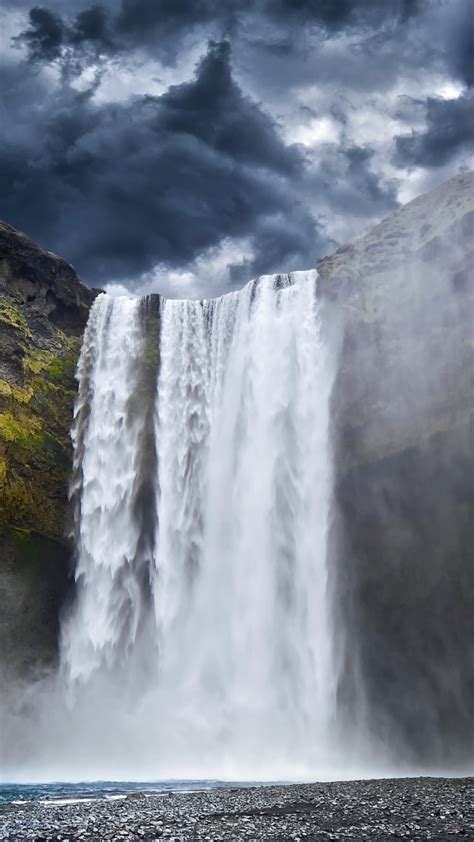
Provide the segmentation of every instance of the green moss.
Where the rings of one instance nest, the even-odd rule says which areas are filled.
[[[40,419],[22,412],[21,418],[15,418],[10,412],[0,413],[0,436],[6,442],[15,443],[23,447],[27,448],[32,444],[36,444],[42,440],[42,424]]]
[[[57,384],[45,379],[38,377],[33,379],[34,397],[31,404],[32,410],[44,421],[45,427],[51,434],[69,444],[69,429],[71,424],[72,412],[75,396],[75,390],[72,382],[60,381]]]
[[[62,386],[67,381],[73,378],[75,370],[79,348],[77,341],[70,346],[68,345],[64,348],[60,348],[56,351],[33,348],[29,347],[22,361],[23,368],[27,377],[34,375],[40,375],[54,381],[61,382]]]
[[[54,502],[41,490],[20,477],[17,477],[3,485],[2,496],[0,511],[0,520],[14,526],[25,526],[46,535],[61,535],[64,511],[55,506]]]
[[[76,391],[75,370],[82,340],[81,336],[68,334],[48,321],[33,336],[23,315],[25,305],[13,297],[6,299],[0,295],[0,333],[3,323],[13,326],[17,331],[12,343],[12,332],[2,334],[8,338],[2,353],[7,359],[13,346],[19,366],[11,379],[0,380],[0,528],[19,528],[18,541],[27,541],[29,529],[36,536],[41,535],[62,541],[69,516],[67,493],[71,464],[72,449],[69,434]]]
[[[30,347],[23,358],[22,363],[24,369],[26,373],[31,372],[34,374],[38,374],[48,368],[55,360],[55,354],[51,351],[40,350],[40,349]]]
[[[0,322],[13,327],[22,333],[26,337],[31,338],[31,333],[27,322],[19,306],[12,305],[4,299],[0,299]]]
[[[78,306],[78,322],[70,327],[66,323],[59,327],[53,322],[47,308],[38,296],[33,304],[26,299],[24,278],[20,274],[0,292],[0,361],[2,365],[0,384],[0,530],[18,529],[17,538],[27,551],[28,529],[38,539],[39,534],[55,543],[63,543],[65,529],[69,528],[68,485],[72,456],[72,448],[69,434],[77,385],[74,376],[82,340],[79,321],[79,312],[86,313],[89,296]],[[35,278],[34,271],[31,280],[42,286],[42,278]]]
[[[0,532],[0,538],[12,545],[16,564],[24,570],[28,568],[35,570],[47,559],[49,563],[63,565],[69,557],[68,545],[63,542],[59,543],[55,540],[51,540],[29,529],[15,527]]]
[[[64,360],[57,358],[48,365],[47,370],[47,374],[54,379],[60,379],[64,375],[67,365]]]
[[[11,531],[16,561],[23,567],[35,562],[37,554],[36,548],[37,544],[37,538],[35,541],[32,537],[31,530],[16,528]]]
[[[0,380],[0,396],[17,402],[22,404],[26,404],[30,402],[33,396],[33,389],[31,386],[21,387],[15,385],[4,380]]]
[[[55,380],[59,381],[63,384],[73,377],[76,364],[75,356],[72,360],[70,356],[66,356],[62,358],[57,357],[49,364],[46,371],[48,376]]]
[[[39,373],[34,372],[35,365],[26,367],[25,374],[26,384],[20,387],[6,382],[0,392],[4,410],[0,415],[0,451],[2,458],[0,462],[0,525],[29,528],[38,534],[62,539],[67,518],[67,489],[71,458],[69,431],[75,394],[73,374],[76,363],[75,354],[66,348],[64,358],[57,358],[53,353],[29,349],[30,360],[38,364]]]
[[[52,329],[55,340],[65,356],[69,356],[74,360],[74,364],[76,364],[82,343],[82,336],[73,335],[69,335],[65,333],[59,328],[53,324]]]

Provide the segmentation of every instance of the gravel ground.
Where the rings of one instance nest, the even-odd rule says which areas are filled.
[[[420,778],[295,785],[284,785],[233,789],[225,788],[193,793],[173,793],[150,795],[134,793],[121,800],[99,800],[59,806],[39,803],[19,806],[5,805],[0,808],[0,840],[70,840],[175,840],[211,840],[300,840],[391,839],[395,838],[448,840],[458,836],[474,840],[474,779],[448,779]]]

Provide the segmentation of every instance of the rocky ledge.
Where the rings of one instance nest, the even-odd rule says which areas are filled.
[[[58,806],[53,803],[4,807],[0,829],[0,840],[35,840],[39,842],[90,840],[173,840],[177,842],[188,840],[253,840],[280,842],[287,840],[384,840],[404,838],[415,840],[474,838],[474,779],[451,779],[417,778],[241,788],[225,788],[193,793],[175,792],[149,796],[135,792],[120,801],[100,800]]]

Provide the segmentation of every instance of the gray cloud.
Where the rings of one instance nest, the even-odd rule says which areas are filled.
[[[408,135],[401,135],[396,138],[396,161],[402,165],[414,165],[430,167],[435,167],[443,165],[464,149],[474,148],[474,97],[470,92],[453,100],[448,100],[436,98],[428,98],[426,105],[426,129],[422,131],[413,131]]]
[[[23,41],[28,47],[31,60],[53,61],[61,56],[61,51],[65,41],[67,30],[60,16],[43,7],[33,7],[29,13],[30,27],[18,35],[18,41]]]
[[[469,87],[474,84],[474,8],[471,0],[458,0],[447,4],[443,7],[436,33],[437,39],[441,44],[443,53],[448,69],[453,76]]]
[[[62,17],[55,11],[37,5],[29,11],[29,27],[18,36],[29,46],[31,59],[49,61],[58,57],[61,47],[79,49],[85,44],[110,53],[125,51],[133,47],[147,47],[167,61],[173,61],[184,38],[197,28],[206,28],[206,37],[224,38],[229,36],[255,19],[263,30],[267,21],[280,28],[285,38],[279,38],[280,46],[291,44],[288,35],[300,29],[316,27],[329,33],[352,28],[370,30],[389,27],[415,16],[426,0],[385,0],[383,5],[377,0],[256,0],[230,0],[217,4],[212,0],[153,0],[121,0],[120,6],[91,5],[71,15],[69,5],[65,3]]]

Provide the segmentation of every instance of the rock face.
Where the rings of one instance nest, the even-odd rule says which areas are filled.
[[[344,321],[342,349],[333,397],[333,412],[336,483],[331,555],[336,604],[346,635],[341,644],[343,662],[341,696],[346,705],[349,728],[368,720],[381,739],[397,745],[405,758],[448,765],[471,759],[474,746],[474,460],[472,421],[474,389],[474,288],[472,275],[474,251],[474,173],[465,173],[396,211],[360,240],[342,248],[318,264],[320,289]]]
[[[24,235],[4,223],[0,223],[0,603],[2,607],[0,629],[0,660],[3,666],[10,661],[26,666],[55,650],[58,608],[67,582],[69,550],[68,541],[67,489],[71,454],[69,434],[75,390],[74,372],[89,308],[97,293],[80,284],[73,268],[55,255],[41,250]]]

